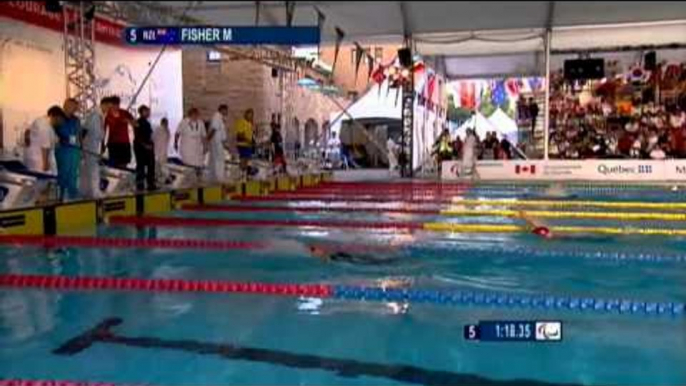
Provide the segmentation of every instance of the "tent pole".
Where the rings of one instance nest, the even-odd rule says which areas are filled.
[[[547,27],[545,34],[545,93],[544,116],[544,159],[548,161],[549,155],[549,137],[550,115],[550,96],[551,82],[550,69],[551,65],[550,61],[551,57],[551,47],[552,29]]]

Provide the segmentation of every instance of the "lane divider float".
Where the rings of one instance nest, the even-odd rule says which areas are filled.
[[[105,382],[75,381],[59,380],[36,380],[14,379],[0,379],[0,386],[126,386],[123,384],[117,384]]]
[[[686,213],[627,212],[584,212],[562,211],[526,211],[483,209],[447,209],[443,210],[406,208],[353,207],[292,206],[248,206],[225,204],[186,204],[181,208],[186,211],[205,212],[295,212],[318,213],[336,212],[341,213],[376,213],[457,216],[490,216],[515,218],[530,217],[537,218],[576,219],[610,219],[633,221],[651,220],[660,221],[686,221]]]
[[[523,200],[501,199],[468,199],[454,198],[451,204],[462,206],[494,206],[517,207],[594,207],[620,209],[624,208],[629,209],[686,209],[686,203],[682,202],[632,202],[610,201],[597,201],[549,200]]]
[[[679,302],[650,302],[626,299],[608,299],[588,297],[575,297],[480,291],[438,290],[412,289],[408,288],[396,289],[373,287],[319,284],[285,284],[207,280],[149,279],[102,277],[77,277],[34,275],[0,275],[0,286],[14,288],[36,288],[56,290],[73,290],[102,291],[117,290],[147,292],[191,292],[214,293],[235,293],[277,296],[333,298],[343,300],[423,303],[448,306],[476,306],[512,309],[554,310],[587,313],[610,313],[643,316],[659,316],[684,317],[684,304]]]
[[[150,226],[173,227],[319,227],[353,229],[386,230],[421,230],[424,224],[415,222],[372,222],[350,221],[318,221],[296,220],[259,220],[237,219],[211,219],[146,216],[141,217],[133,216],[114,216],[110,218],[110,224],[119,225]]]
[[[439,232],[468,233],[501,233],[528,232],[531,227],[512,224],[475,224],[434,222],[430,223],[410,222],[373,222],[351,221],[317,221],[295,220],[262,220],[186,218],[145,216],[141,217],[131,216],[115,216],[110,219],[110,224],[146,227],[310,227],[373,230],[421,230]],[[555,233],[584,234],[639,235],[686,236],[686,229],[671,229],[619,227],[550,226],[550,230]]]
[[[265,243],[237,241],[190,239],[144,239],[110,238],[79,236],[44,236],[22,235],[0,235],[0,245],[44,246],[48,248],[71,247],[96,248],[154,248],[187,249],[222,250],[239,249],[239,250],[264,248]]]

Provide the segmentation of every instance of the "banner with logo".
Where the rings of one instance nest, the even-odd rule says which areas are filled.
[[[662,161],[646,160],[586,160],[582,161],[564,160],[539,160],[529,161],[524,160],[520,161],[478,161],[476,169],[479,180],[519,180],[528,181],[545,180],[568,181],[613,181],[636,182],[686,181],[686,160],[666,160]],[[445,161],[442,166],[442,180],[457,180],[464,177],[460,161]]]
[[[7,1],[5,2],[0,2],[0,16],[2,16],[21,21],[60,32],[64,30],[64,20],[62,12],[56,13],[48,12],[45,7],[45,1]],[[123,45],[123,31],[124,25],[98,16],[94,18],[95,26],[95,39],[100,42],[118,45]],[[75,11],[71,8],[67,8],[66,11],[68,13],[70,20],[74,19]]]

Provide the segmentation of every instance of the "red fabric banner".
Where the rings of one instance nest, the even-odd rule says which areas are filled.
[[[27,23],[61,32],[64,30],[64,20],[63,13],[52,13],[45,10],[45,1],[8,1],[4,2],[0,2],[0,16],[22,21]],[[119,45],[123,44],[123,33],[124,25],[99,17],[95,17],[95,39],[100,42]],[[75,19],[75,12],[72,8],[67,8],[67,12],[70,20]]]

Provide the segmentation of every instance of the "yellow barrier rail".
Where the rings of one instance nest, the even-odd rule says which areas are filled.
[[[626,209],[686,209],[686,203],[639,202],[620,202],[598,201],[581,201],[559,200],[518,200],[496,199],[492,200],[486,199],[481,200],[453,198],[453,205],[468,206],[494,206],[517,207],[554,207],[558,208],[569,207],[597,207],[601,208]]]
[[[451,216],[492,216],[516,218],[528,217],[537,218],[572,219],[596,219],[638,221],[645,220],[668,221],[686,221],[686,213],[666,213],[644,212],[582,212],[538,211],[525,211],[507,210],[455,209],[440,210],[440,215]]]
[[[674,236],[686,236],[686,229],[668,229],[646,228],[639,228],[627,227],[623,228],[615,227],[591,227],[569,226],[553,226],[549,228],[553,233],[568,234],[595,234],[618,235],[651,235]],[[422,228],[428,231],[464,233],[501,233],[528,232],[531,227],[518,225],[509,225],[505,224],[501,225],[491,224],[468,224],[442,223],[425,223]]]

